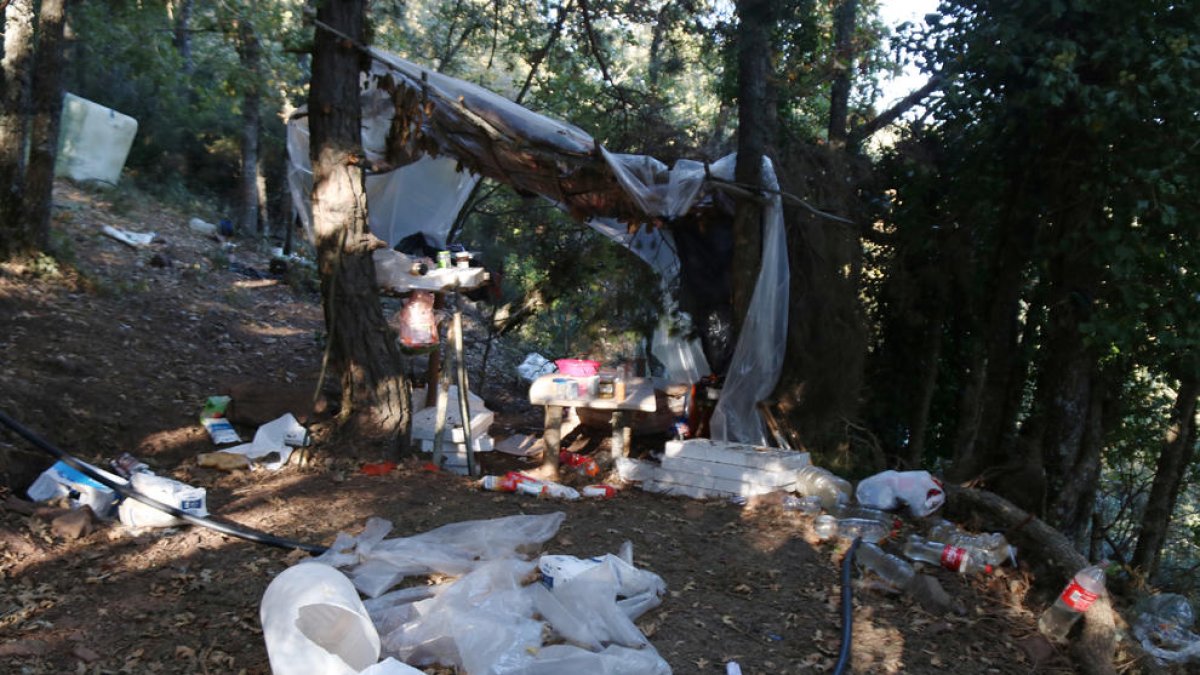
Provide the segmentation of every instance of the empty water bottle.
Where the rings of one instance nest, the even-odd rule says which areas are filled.
[[[1010,561],[1015,565],[1016,551],[1001,533],[989,533],[973,534],[962,531],[957,525],[949,521],[942,519],[930,529],[928,538],[933,541],[941,542],[963,548],[976,550],[988,564],[995,566],[1001,565],[1006,561]]]
[[[822,507],[828,510],[838,504],[849,503],[853,488],[849,482],[833,474],[824,468],[813,466],[806,466],[796,472],[796,491],[805,496],[817,496],[821,501]]]
[[[857,549],[855,560],[860,570],[868,570],[874,573],[891,586],[903,591],[909,589],[917,575],[909,563],[894,555],[885,552],[875,544],[864,542]]]
[[[1065,641],[1067,635],[1074,624],[1098,598],[1106,593],[1105,584],[1105,573],[1102,564],[1089,566],[1079,571],[1059,595],[1054,604],[1039,617],[1038,627],[1041,632],[1052,640]]]
[[[915,534],[909,537],[903,549],[904,555],[910,559],[938,565],[950,570],[964,574],[971,574],[979,572],[989,573],[993,570],[991,565],[982,560],[982,556],[973,550],[939,542],[928,541]]]
[[[822,515],[814,520],[814,530],[818,537],[823,540],[836,536],[848,539],[859,538],[865,542],[876,543],[887,537],[891,530],[890,526],[873,519],[863,518],[836,518],[830,515]]]

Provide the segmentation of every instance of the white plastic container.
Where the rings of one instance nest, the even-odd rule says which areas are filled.
[[[337,569],[321,563],[302,562],[280,573],[267,587],[260,607],[260,619],[273,675],[345,675],[357,673],[377,663],[381,648],[379,636],[351,581]]]
[[[55,174],[83,182],[92,181],[115,186],[118,182],[138,127],[138,120],[67,92],[64,96],[59,141],[59,149],[56,161]]]

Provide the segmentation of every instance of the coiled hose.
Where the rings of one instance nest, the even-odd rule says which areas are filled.
[[[850,651],[852,640],[853,609],[852,604],[851,570],[855,553],[861,542],[860,537],[855,537],[852,542],[843,560],[841,585],[842,617],[842,636],[838,660],[833,671],[834,675],[841,675],[849,663]]]
[[[317,555],[325,552],[327,547],[299,542],[275,536],[232,523],[226,523],[207,517],[200,517],[158,501],[139,492],[129,485],[114,481],[96,471],[90,466],[55,446],[0,410],[0,422],[33,445],[94,480],[108,487],[124,497],[132,499],[193,524],[215,530],[224,534],[257,543],[290,550],[297,549]]]

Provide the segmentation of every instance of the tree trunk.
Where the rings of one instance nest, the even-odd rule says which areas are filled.
[[[42,0],[39,18],[39,33],[36,57],[36,69],[33,75],[33,119],[31,127],[31,149],[26,181],[25,206],[25,226],[35,246],[42,250],[48,249],[54,174],[63,97],[61,77],[64,67],[63,39],[66,9],[64,0]]]
[[[241,19],[238,28],[238,47],[239,59],[244,72],[244,89],[242,99],[241,187],[240,193],[241,201],[239,223],[242,233],[260,233],[258,180],[259,172],[258,148],[259,142],[260,110],[259,76],[261,56],[261,48],[253,25],[249,20]]]
[[[829,142],[836,148],[845,147],[848,134],[848,104],[851,88],[854,57],[853,40],[858,4],[858,0],[842,0],[834,12],[835,67],[837,71],[831,89],[828,134]]]
[[[330,365],[341,375],[342,388],[341,421],[349,420],[352,414],[365,425],[365,430],[388,435],[392,452],[398,449],[401,433],[409,423],[409,402],[395,336],[384,319],[375,286],[371,250],[380,242],[368,232],[361,129],[359,77],[364,57],[358,46],[320,26],[316,27],[309,101],[312,164],[315,177],[312,198],[314,232],[317,244],[325,319],[330,342]],[[364,0],[328,0],[318,5],[317,21],[357,40],[364,32]]]
[[[737,0],[739,23],[737,36],[738,74],[738,111],[739,119],[735,181],[752,189],[761,187],[763,161],[771,135],[766,107],[768,96],[768,79],[772,49],[770,35],[774,20],[773,0]],[[745,318],[753,292],[761,259],[762,232],[760,227],[764,204],[752,198],[740,198],[736,207],[734,222],[734,247],[732,259],[732,297],[735,330],[740,327]]]
[[[910,416],[910,438],[907,455],[907,468],[914,470],[922,467],[930,412],[938,378],[942,342],[944,303],[939,303],[934,310],[934,315],[926,328],[919,360],[919,377]]]
[[[191,76],[194,71],[194,62],[192,56],[190,26],[190,21],[195,0],[180,0],[178,6],[174,29],[174,44],[181,57],[183,66],[183,72],[185,76]]]
[[[5,10],[4,51],[0,71],[0,259],[7,259],[15,255],[32,252],[34,244],[31,234],[24,228],[22,202],[24,191],[25,153],[27,137],[26,117],[28,108],[30,67],[34,45],[34,17],[32,0],[10,0]]]
[[[1170,421],[1157,464],[1155,476],[1143,516],[1137,544],[1131,562],[1132,566],[1141,570],[1146,576],[1151,578],[1157,574],[1168,527],[1179,495],[1183,480],[1194,455],[1195,445],[1195,417],[1197,405],[1197,398],[1200,394],[1200,380],[1195,373],[1188,373],[1181,380],[1173,407]]]

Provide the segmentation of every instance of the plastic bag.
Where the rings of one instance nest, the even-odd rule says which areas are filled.
[[[557,368],[554,363],[542,356],[536,353],[529,353],[521,364],[517,366],[518,375],[523,379],[528,381],[532,381],[545,374],[556,372]]]
[[[405,302],[399,314],[399,337],[403,346],[410,349],[422,349],[434,346],[438,343],[438,335],[436,318],[434,312],[434,294],[426,291],[414,291]]]
[[[171,479],[144,472],[134,472],[130,479],[132,488],[142,494],[164,504],[177,508],[197,517],[204,517],[208,515],[206,504],[206,490]],[[121,502],[118,511],[121,522],[128,527],[168,527],[185,524],[184,520],[133,499],[126,499]]]
[[[941,507],[945,500],[945,495],[941,483],[925,471],[900,472],[889,470],[875,475],[860,482],[856,490],[856,498],[862,505],[883,510],[893,510],[905,505],[913,516],[922,517],[929,515]]]
[[[1139,615],[1133,626],[1133,631],[1145,650],[1162,663],[1200,661],[1200,636],[1189,630],[1194,620],[1193,608],[1184,596],[1169,593],[1152,596],[1140,603],[1137,609]]]

